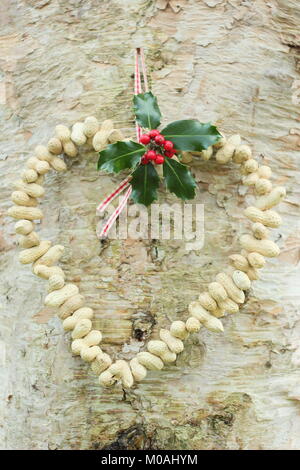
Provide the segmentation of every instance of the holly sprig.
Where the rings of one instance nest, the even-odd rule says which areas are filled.
[[[139,143],[132,141],[121,141],[108,145],[105,150],[99,152],[98,170],[102,169],[109,172],[118,173],[125,169],[132,169],[130,182],[132,189],[131,197],[136,202],[149,206],[157,197],[157,191],[160,181],[155,165],[163,165],[163,175],[167,189],[183,200],[194,199],[196,183],[187,166],[179,162],[174,156],[180,160],[182,151],[198,152],[206,149],[217,142],[221,137],[216,127],[209,123],[202,123],[195,119],[180,120],[170,123],[159,132],[157,128],[161,125],[161,114],[156,97],[150,92],[134,95],[133,103],[136,120],[140,127],[148,131],[141,136]]]

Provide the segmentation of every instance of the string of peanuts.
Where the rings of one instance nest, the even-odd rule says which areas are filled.
[[[19,255],[19,261],[23,264],[32,264],[32,270],[35,275],[48,280],[48,294],[44,301],[46,305],[56,307],[64,329],[71,332],[72,341],[71,346],[72,354],[81,356],[84,361],[89,362],[101,385],[111,386],[120,380],[124,387],[131,387],[135,381],[140,382],[147,376],[147,370],[161,370],[165,364],[174,362],[184,348],[184,342],[191,333],[198,332],[202,326],[213,332],[224,332],[223,325],[220,318],[227,314],[237,313],[240,307],[245,301],[245,292],[251,287],[251,281],[259,279],[259,269],[265,265],[265,257],[277,257],[280,250],[276,244],[268,238],[270,228],[280,227],[281,221],[279,214],[272,210],[285,196],[286,192],[283,187],[272,187],[270,166],[258,166],[248,145],[242,144],[239,134],[228,138],[224,136],[213,146],[201,152],[183,152],[182,161],[187,164],[196,155],[207,161],[214,155],[218,163],[225,164],[231,161],[239,165],[244,185],[253,186],[257,198],[254,206],[247,207],[243,213],[253,223],[251,228],[252,234],[240,236],[241,252],[229,256],[230,266],[227,272],[218,273],[214,281],[209,284],[206,292],[202,292],[196,301],[192,301],[188,306],[189,318],[185,321],[173,321],[169,329],[159,329],[159,339],[150,340],[147,344],[147,351],[139,352],[131,361],[120,360],[112,361],[111,357],[99,347],[102,337],[101,331],[92,329],[93,310],[85,305],[85,300],[75,284],[66,282],[63,270],[56,264],[62,256],[64,249],[63,245],[52,245],[51,241],[41,240],[35,230],[34,221],[43,219],[43,212],[37,207],[38,199],[44,196],[44,176],[52,169],[61,172],[67,169],[65,162],[59,155],[64,154],[72,158],[78,154],[78,145],[91,144],[95,151],[100,151],[109,143],[125,139],[121,132],[115,128],[111,120],[104,121],[101,126],[95,117],[87,117],[84,122],[75,123],[71,130],[62,124],[55,127],[55,137],[51,138],[46,146],[38,145],[35,149],[35,156],[30,157],[26,163],[26,169],[19,180],[14,183],[15,189],[11,197],[15,205],[8,209],[8,215],[18,220],[15,225],[15,231],[19,236],[18,243],[22,250]]]

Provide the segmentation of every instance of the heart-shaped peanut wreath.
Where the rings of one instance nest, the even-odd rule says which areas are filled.
[[[228,271],[217,274],[216,279],[208,285],[208,291],[200,294],[198,299],[190,303],[188,307],[189,317],[184,321],[174,321],[168,329],[160,329],[158,339],[150,340],[147,344],[147,351],[140,352],[129,362],[122,360],[113,361],[109,355],[101,350],[99,346],[102,336],[100,331],[92,329],[93,310],[85,305],[84,297],[80,293],[76,284],[66,282],[64,272],[57,264],[64,250],[62,245],[52,245],[51,241],[41,240],[34,230],[34,221],[42,219],[43,213],[37,206],[37,199],[43,197],[45,191],[43,187],[44,176],[52,169],[64,172],[67,168],[65,162],[59,155],[64,154],[68,157],[75,157],[78,152],[77,146],[90,143],[96,151],[102,150],[111,144],[126,142],[120,131],[114,128],[112,121],[106,120],[100,126],[96,117],[87,117],[84,122],[74,124],[71,130],[63,125],[56,126],[56,135],[48,141],[47,146],[39,145],[35,148],[35,156],[29,158],[20,180],[16,181],[12,199],[15,205],[8,209],[8,215],[18,220],[15,225],[15,230],[20,236],[18,242],[22,250],[19,255],[20,263],[31,264],[34,274],[48,280],[48,294],[45,299],[45,304],[57,308],[65,330],[71,331],[72,341],[71,347],[73,354],[80,355],[83,360],[91,363],[91,368],[99,377],[100,385],[110,386],[119,381],[126,387],[131,387],[135,381],[143,381],[148,370],[158,370],[163,368],[165,364],[174,362],[184,348],[184,340],[192,333],[198,332],[202,325],[213,332],[223,332],[223,326],[220,318],[227,314],[236,314],[245,300],[245,292],[250,288],[251,282],[259,278],[258,270],[264,266],[266,257],[276,257],[279,253],[279,247],[268,238],[269,232],[268,228],[278,227],[281,223],[281,218],[276,212],[270,209],[281,201],[285,195],[285,189],[281,187],[273,187],[270,181],[271,169],[267,166],[259,166],[257,162],[251,155],[251,148],[243,143],[237,134],[226,139],[224,135],[214,144],[199,152],[182,152],[182,162],[190,162],[194,155],[207,160],[214,156],[219,164],[225,164],[231,160],[239,165],[244,185],[253,186],[257,196],[255,205],[245,209],[245,216],[253,222],[251,229],[253,233],[240,236],[241,252],[230,256],[230,265]]]

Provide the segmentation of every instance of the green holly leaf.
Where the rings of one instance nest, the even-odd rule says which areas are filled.
[[[108,145],[105,150],[99,152],[99,156],[97,168],[105,170],[109,172],[117,173],[127,168],[134,168],[140,160],[142,156],[146,151],[146,147],[133,141],[119,141],[115,143]]]
[[[152,163],[149,163],[145,165],[139,165],[136,169],[132,174],[132,178],[130,182],[133,190],[132,193],[132,199],[137,203],[143,204],[148,207],[153,201],[157,199],[157,189],[159,186],[159,177]]]
[[[157,102],[157,98],[150,92],[146,92],[146,93],[135,95],[133,100],[134,104],[134,110],[137,122],[141,127],[151,129],[156,129],[160,125],[161,113]]]
[[[163,175],[165,179],[167,188],[172,192],[178,197],[184,200],[189,199],[193,199],[195,195],[195,191],[196,183],[189,170],[187,166],[174,160],[166,157],[163,166]]]
[[[216,127],[208,123],[201,123],[195,119],[190,120],[182,120],[173,122],[166,126],[161,132],[167,140],[171,140],[174,144],[176,149],[187,151],[201,151],[216,143],[221,137],[221,136]]]

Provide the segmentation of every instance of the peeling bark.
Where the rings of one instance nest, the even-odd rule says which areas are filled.
[[[295,0],[246,1],[206,0],[150,1],[43,0],[3,0],[0,7],[0,64],[1,146],[0,161],[2,180],[1,203],[1,333],[0,348],[1,408],[0,447],[10,449],[297,449],[300,445],[299,389],[300,335],[299,316],[299,216],[298,153],[300,148],[299,3]],[[70,125],[92,113],[100,119],[112,118],[129,137],[135,135],[131,113],[133,48],[141,44],[145,46],[153,90],[158,97],[165,120],[196,117],[204,121],[212,120],[226,133],[240,133],[253,147],[260,160],[272,167],[275,183],[287,186],[287,199],[279,206],[285,223],[273,233],[282,250],[279,260],[270,261],[251,291],[240,315],[226,317],[224,336],[202,330],[199,336],[193,335],[176,363],[159,373],[150,373],[144,383],[128,392],[121,389],[102,390],[86,364],[70,354],[69,338],[51,309],[43,307],[46,283],[18,264],[13,223],[6,215],[13,179],[19,174],[35,145],[51,137],[55,125],[62,122]],[[116,183],[117,178],[96,173],[97,155],[83,151],[77,159],[68,162],[69,170],[66,175],[49,175],[46,179],[45,218],[41,225],[42,236],[67,246],[62,263],[69,280],[75,281],[96,313],[95,326],[103,329],[105,349],[115,357],[128,358],[143,347],[146,339],[171,320],[185,317],[187,306],[226,264],[228,255],[238,250],[237,236],[244,230],[244,188],[237,186],[238,174],[232,166],[219,167],[213,162],[194,162],[191,168],[200,186],[196,201],[205,204],[205,247],[199,252],[186,252],[181,241],[112,241],[101,247],[95,236],[95,205]],[[160,190],[160,201],[176,202],[174,197]]]

